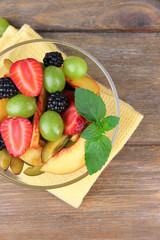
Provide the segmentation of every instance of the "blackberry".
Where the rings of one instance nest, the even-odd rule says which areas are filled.
[[[68,106],[69,105],[68,98],[62,93],[58,91],[54,93],[51,93],[48,98],[47,107],[49,110],[54,111],[60,113],[64,111]]]
[[[44,58],[43,60],[45,67],[47,67],[51,65],[58,67],[61,67],[63,63],[63,58],[61,54],[62,53],[56,52],[48,52],[50,53],[46,53]]]
[[[0,151],[2,151],[5,147],[4,141],[3,140],[1,136],[1,133],[0,135]]]
[[[16,95],[17,95],[19,90],[18,89],[11,79],[12,78],[7,77],[4,77],[0,78],[0,99],[5,98],[10,98]]]

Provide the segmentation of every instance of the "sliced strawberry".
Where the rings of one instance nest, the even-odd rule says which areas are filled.
[[[70,103],[74,100],[75,96],[74,93],[75,95],[75,91],[67,90],[63,90],[62,92],[68,99],[69,103]]]
[[[32,137],[31,141],[30,148],[37,149],[39,145],[40,134],[39,129],[39,124],[40,118],[44,111],[46,106],[46,102],[47,94],[46,90],[43,88],[45,87],[43,87],[38,100],[36,113],[35,113],[33,121],[33,130]]]
[[[66,110],[62,115],[62,118],[64,122],[64,134],[71,135],[73,135],[77,133],[81,132],[81,131],[84,127],[85,123],[85,119],[80,115],[79,114],[76,109],[75,104],[75,103],[76,102],[72,101],[69,106]]]
[[[43,77],[43,73],[41,65],[37,60],[31,58],[27,58],[27,59],[17,61],[11,65],[11,67],[9,73],[12,80],[15,84],[21,93],[22,93],[28,96],[34,97],[39,95],[42,89]]]
[[[25,153],[27,149],[30,145],[32,133],[32,125],[29,120],[24,118],[18,117],[14,117],[12,118],[8,118],[2,122],[1,127],[1,135],[3,139],[7,149],[8,153],[15,157],[19,157]]]

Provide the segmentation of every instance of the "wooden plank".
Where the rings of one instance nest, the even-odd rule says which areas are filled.
[[[159,184],[160,180],[160,166],[159,161],[160,151],[160,147],[143,146],[126,146],[110,164],[97,181],[89,192],[82,205],[79,209],[74,209],[51,195],[44,191],[24,189],[13,185],[1,179],[0,190],[0,239],[6,240],[11,239],[20,239],[24,240],[33,239],[94,239],[106,239],[149,240],[151,239],[158,240],[160,235],[160,210],[159,206],[160,196]]]
[[[86,50],[99,60],[109,72],[117,88],[118,92],[120,98],[133,106],[138,111],[144,114],[144,118],[138,129],[128,143],[129,144],[160,144],[160,93],[160,63],[158,50],[160,47],[160,34],[156,33],[149,34],[147,33],[143,34],[137,33],[108,33],[110,34],[103,33],[99,34],[89,33],[91,34],[83,33],[42,33],[42,36],[49,38],[53,38],[70,42]],[[94,65],[90,72],[91,75],[100,81],[105,78],[98,73]]]
[[[38,0],[40,1],[27,0],[29,1],[21,0],[17,1],[11,0],[0,1],[1,17],[7,18],[14,26],[19,27],[25,23],[29,24],[37,30],[54,31],[60,30],[63,31],[82,31],[91,30],[98,31],[115,30],[145,32],[153,32],[160,31],[160,2],[157,0],[142,0],[136,1],[116,0],[112,1],[108,0],[102,1],[103,0],[98,1],[82,0],[84,1],[73,0],[63,1],[65,0],[54,1]]]

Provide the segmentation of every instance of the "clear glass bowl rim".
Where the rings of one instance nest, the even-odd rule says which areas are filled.
[[[18,43],[0,52],[0,57],[4,55],[6,53],[13,50],[14,49],[21,46],[32,43],[38,43],[47,42],[60,45],[66,46],[74,49],[80,52],[85,55],[93,61],[101,70],[104,74],[107,79],[110,86],[113,92],[114,96],[115,103],[116,107],[116,116],[119,117],[120,117],[120,110],[118,94],[115,86],[111,77],[108,72],[98,60],[89,53],[73,44],[67,42],[54,39],[32,39],[34,40],[29,40]],[[2,173],[0,173],[0,176],[4,179],[19,186],[20,186],[33,189],[55,189],[67,186],[77,182],[84,178],[88,176],[90,174],[87,172],[72,180],[68,181],[64,183],[54,185],[46,186],[31,185],[29,184],[23,183],[8,176]],[[111,140],[112,142],[112,147],[117,137],[119,127],[119,123],[114,130],[114,132],[113,136]]]

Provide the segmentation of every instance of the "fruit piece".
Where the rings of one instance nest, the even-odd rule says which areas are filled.
[[[63,121],[60,115],[57,113],[53,111],[47,111],[41,116],[40,123],[40,131],[44,139],[48,140],[49,141],[54,141],[60,138],[62,135],[64,127]]]
[[[37,107],[36,103],[36,99],[32,97],[28,97],[28,96],[21,94],[19,94],[11,98],[7,104],[7,110],[8,114],[12,117],[19,117],[28,118],[32,116],[36,111]]]
[[[65,135],[61,135],[63,136],[59,139],[55,141],[49,142],[48,141],[42,151],[42,162],[44,163],[48,162],[50,158],[56,155],[66,144],[69,140],[69,136]]]
[[[65,148],[63,149],[48,161],[41,169],[41,171],[47,172],[55,174],[67,174],[72,173],[83,167],[85,164],[84,156],[85,152],[85,148],[84,147],[85,143],[85,139],[81,138],[79,138],[75,144],[68,148]]]
[[[26,59],[17,61],[14,63],[12,65],[10,69],[10,76],[12,80],[15,84],[21,93],[31,97],[34,97],[39,95],[42,89],[43,75],[43,71],[40,63],[36,60],[32,58],[28,58]]]
[[[70,140],[73,142],[76,142],[80,136],[80,133],[78,133],[76,134],[72,136],[71,136]]]
[[[81,78],[82,77],[86,74],[87,70],[87,65],[85,61],[81,58],[76,56],[70,56],[68,57],[64,60],[63,67],[65,74],[69,77],[73,79]]]
[[[24,161],[25,164],[31,167],[32,167],[34,166]]]
[[[51,66],[47,67],[44,71],[44,86],[47,91],[51,93],[58,91],[62,91],[64,89],[66,80],[65,81],[65,76],[63,70],[60,68],[58,68],[54,66]]]
[[[18,89],[12,81],[11,78],[7,77],[4,78],[3,76],[1,79],[0,77],[0,99],[6,98],[10,98],[16,95],[17,93],[18,95]]]
[[[19,175],[21,172],[23,168],[24,164],[24,163],[20,158],[16,157],[13,157],[11,158],[10,167],[14,175]]]
[[[26,152],[21,156],[20,157],[22,160],[29,164],[36,166],[42,166],[43,164],[41,160],[42,148],[40,145],[37,149],[34,149],[28,148]]]
[[[30,145],[31,138],[32,134],[32,125],[28,119],[17,117],[13,118],[9,118],[3,121],[1,125],[1,134],[7,149],[8,153],[15,157],[18,157],[25,153],[27,149]]]
[[[70,147],[75,143],[70,140],[65,146],[65,148],[68,148]]]
[[[45,87],[43,87],[38,100],[36,113],[35,113],[33,121],[33,130],[31,142],[30,147],[31,148],[35,149],[38,148],[40,135],[39,128],[39,124],[40,118],[44,111],[45,111],[46,103],[47,94],[45,89],[43,88]]]
[[[63,58],[61,54],[62,53],[56,52],[48,52],[50,53],[46,53],[44,58],[43,60],[45,67],[47,67],[51,65],[58,67],[61,67],[63,63]]]
[[[70,140],[65,146],[65,148],[69,148],[71,146],[77,141],[80,136],[80,133],[78,133],[76,134],[72,136],[71,136]]]
[[[62,92],[67,98],[69,102],[69,103],[73,101],[75,97],[74,95],[74,91],[68,90],[63,90]]]
[[[7,104],[9,100],[10,99],[6,98],[4,99],[0,99],[0,125],[2,122],[3,121],[7,118],[8,114],[6,108]]]
[[[33,167],[28,167],[24,172],[25,175],[30,176],[37,176],[42,174],[45,172],[40,171],[41,167],[39,166],[31,166]]]
[[[1,151],[0,152],[0,156],[1,166],[4,171],[6,171],[10,165],[11,159],[12,156],[9,154],[8,153],[6,148]]]
[[[68,98],[62,93],[58,91],[54,93],[51,93],[48,98],[47,106],[48,110],[54,111],[60,113],[64,111],[68,106],[69,105]]]
[[[64,124],[64,134],[71,135],[73,135],[77,133],[81,132],[81,131],[84,127],[85,123],[85,119],[80,115],[79,114],[76,109],[75,104],[75,103],[76,102],[72,101],[69,106],[66,110],[62,115],[62,117]]]
[[[66,76],[66,81],[75,88],[82,88],[87,89],[94,92],[96,94],[98,94],[100,90],[100,89],[97,83],[90,77],[86,75],[81,78],[77,79],[72,79]]]
[[[3,18],[0,17],[0,36],[1,38],[3,34],[9,25],[8,21]]]
[[[9,72],[10,68],[13,63],[12,61],[8,59],[4,59],[4,65],[7,71],[7,74],[9,74]]]

